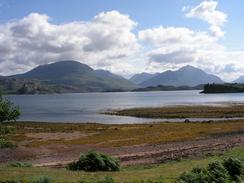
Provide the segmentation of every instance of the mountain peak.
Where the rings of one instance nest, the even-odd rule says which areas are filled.
[[[89,92],[96,91],[119,90],[128,90],[136,88],[137,86],[124,78],[105,70],[95,70],[88,66],[77,61],[71,60],[65,60],[57,62],[39,66],[26,73],[12,76],[9,76],[9,78],[26,79],[33,79],[38,81],[45,85],[51,86],[55,86],[57,88],[61,88],[66,91],[75,92]]]
[[[233,83],[244,83],[244,76],[240,76],[240,77],[233,81]]]
[[[200,70],[200,69],[190,65],[187,65],[182,67],[178,70],[181,71],[182,70],[186,71],[199,70]]]
[[[187,65],[175,71],[171,71],[169,70],[159,74],[141,83],[140,84],[140,85],[145,87],[152,86],[162,85],[181,86],[185,85],[190,86],[195,86],[200,84],[213,83],[223,83],[223,82],[219,77],[209,74],[198,68],[194,67],[190,65]]]
[[[42,79],[51,79],[49,78],[55,79],[59,79],[72,75],[79,75],[84,74],[88,72],[92,72],[93,70],[92,68],[87,65],[81,63],[77,61],[69,60],[63,60],[65,61],[61,61],[39,66],[23,74],[19,75],[18,76],[22,78]]]

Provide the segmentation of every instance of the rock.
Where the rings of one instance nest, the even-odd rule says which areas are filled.
[[[189,119],[185,119],[184,123],[185,122],[186,123],[190,123],[190,120]]]

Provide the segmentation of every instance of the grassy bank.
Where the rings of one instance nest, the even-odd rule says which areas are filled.
[[[145,166],[133,166],[124,168],[119,172],[111,172],[107,173],[103,172],[93,173],[81,172],[77,172],[69,171],[63,168],[36,168],[38,167],[30,168],[12,168],[5,165],[0,166],[0,181],[12,179],[30,180],[32,178],[37,176],[46,175],[50,176],[55,182],[64,183],[73,182],[77,182],[81,180],[92,180],[101,179],[106,176],[110,176],[114,178],[117,183],[122,181],[127,182],[141,182],[147,180],[147,179],[156,180],[160,177],[166,182],[171,182],[183,172],[186,171],[190,171],[194,167],[203,167],[207,165],[207,164],[216,160],[221,160],[230,157],[234,157],[244,161],[244,147],[239,147],[227,151],[221,154],[218,153],[203,157],[195,159],[185,159],[177,161],[174,161],[157,165]]]
[[[173,142],[177,141],[192,140],[199,138],[210,137],[214,135],[219,135],[235,133],[244,133],[244,121],[240,120],[238,121],[230,121],[207,123],[200,122],[190,123],[168,123],[136,124],[110,125],[100,124],[85,124],[53,123],[22,122],[11,123],[7,123],[4,125],[13,127],[16,131],[8,135],[7,138],[17,144],[21,144],[28,147],[36,147],[51,144],[67,144],[71,145],[80,144],[94,144],[101,147],[112,147],[127,146],[143,144],[152,144]]]
[[[184,106],[160,107],[150,108],[137,108],[127,109],[110,112],[106,112],[105,114],[115,115],[128,116],[138,117],[149,118],[223,118],[240,117],[244,117],[244,105],[242,104],[240,105],[216,106],[190,106],[192,105]]]

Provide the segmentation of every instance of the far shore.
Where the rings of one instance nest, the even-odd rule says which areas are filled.
[[[223,119],[225,120],[232,119],[236,119],[236,120],[244,118],[244,104],[242,103],[221,103],[223,104],[215,105],[208,104],[204,105],[181,105],[157,107],[151,107],[133,108],[117,110],[109,111],[102,113],[102,114],[122,116],[126,116],[143,118],[168,119],[172,119],[177,121],[180,119],[187,119],[191,118],[194,121],[202,121],[211,120],[218,121]]]

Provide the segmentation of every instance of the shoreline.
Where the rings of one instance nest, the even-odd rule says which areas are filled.
[[[128,165],[135,163],[129,159],[136,159],[136,164],[140,164],[151,156],[153,156],[149,163],[154,161],[155,154],[158,154],[169,145],[173,147],[176,143],[178,148],[174,150],[177,158],[183,155],[177,152],[185,151],[191,156],[193,152],[188,153],[191,148],[202,151],[203,146],[198,146],[200,144],[210,144],[206,147],[213,147],[207,150],[218,149],[219,145],[214,145],[214,140],[218,139],[216,143],[223,145],[224,149],[235,144],[244,145],[244,120],[228,120],[217,122],[204,122],[188,123],[176,122],[174,123],[160,122],[141,124],[110,124],[88,123],[59,123],[27,122],[14,122],[4,123],[4,125],[15,129],[14,134],[9,134],[7,138],[18,146],[13,149],[3,149],[0,153],[0,163],[7,162],[18,159],[21,160],[31,160],[32,163],[39,164],[57,162],[64,162],[76,159],[80,153],[93,149],[99,150],[117,156],[122,157],[123,164]],[[168,159],[172,152],[170,152],[165,159]],[[190,147],[196,142],[196,147]],[[144,155],[140,154],[144,151]]]

